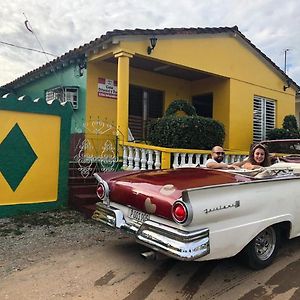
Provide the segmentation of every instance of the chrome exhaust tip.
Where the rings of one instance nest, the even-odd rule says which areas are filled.
[[[150,259],[155,260],[156,258],[156,252],[152,251],[149,251],[141,253],[141,256],[146,259]]]

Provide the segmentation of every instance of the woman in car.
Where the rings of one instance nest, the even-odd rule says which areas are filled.
[[[253,145],[250,151],[248,159],[243,162],[243,164],[239,165],[242,168],[246,169],[251,170],[263,167],[266,167],[271,165],[270,156],[267,147],[261,144],[257,144]]]

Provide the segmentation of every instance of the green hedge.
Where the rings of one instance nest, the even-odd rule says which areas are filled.
[[[267,138],[271,140],[284,139],[299,139],[300,137],[300,133],[298,128],[297,121],[294,115],[286,115],[283,121],[282,128],[276,128],[269,131],[267,135]]]
[[[197,149],[210,149],[216,145],[223,145],[225,134],[224,127],[221,123],[211,119],[198,116],[180,116],[173,115],[154,120],[150,123],[148,136],[148,140],[152,144],[157,146],[174,148]]]

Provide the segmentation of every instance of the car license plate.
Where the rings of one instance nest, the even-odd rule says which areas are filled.
[[[150,220],[150,215],[146,213],[130,208],[129,210],[128,217],[136,221],[141,222],[145,222],[146,220]]]

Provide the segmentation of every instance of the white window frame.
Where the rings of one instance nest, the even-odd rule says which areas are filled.
[[[253,109],[253,142],[259,142],[266,139],[269,131],[275,128],[276,112],[276,101],[274,100],[259,96],[254,96]]]
[[[58,86],[52,88],[45,91],[45,99],[47,103],[51,103],[55,100],[57,100],[61,102],[62,103],[70,102],[71,103],[74,110],[78,109],[78,101],[79,87],[75,86],[64,86],[62,87]]]

